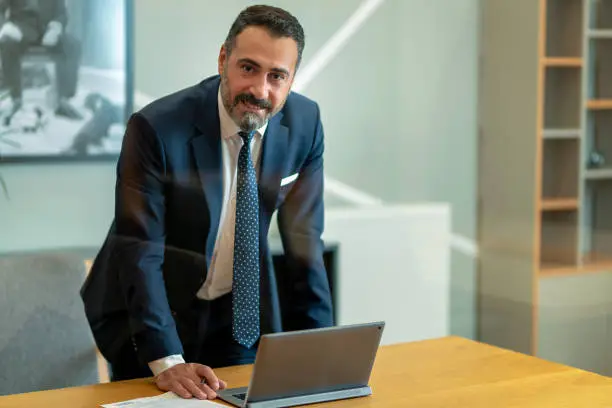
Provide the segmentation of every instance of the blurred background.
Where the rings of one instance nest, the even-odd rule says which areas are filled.
[[[385,344],[454,335],[486,342],[606,375],[612,375],[612,270],[611,209],[610,168],[612,89],[612,0],[271,0],[265,3],[285,8],[299,18],[307,34],[304,58],[294,89],[320,103],[326,138],[326,238],[328,267],[333,283],[337,323],[341,324],[386,319]],[[0,172],[9,194],[0,196],[0,364],[0,393],[6,394],[102,381],[99,364],[77,292],[87,272],[86,262],[95,256],[108,229],[114,210],[115,160],[0,163]],[[155,99],[216,74],[218,51],[236,14],[254,1],[133,0],[133,13],[125,13],[123,0],[99,2],[94,21],[75,20],[73,29],[84,33],[109,32],[103,45],[85,41],[82,58],[91,65],[118,71],[130,61],[132,82],[118,74],[131,91],[135,110]],[[75,7],[90,8],[89,0],[71,0]],[[48,372],[33,369],[44,359]],[[127,48],[125,30],[134,33]]]

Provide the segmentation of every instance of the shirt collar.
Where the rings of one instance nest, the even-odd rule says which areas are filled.
[[[219,86],[218,97],[218,107],[220,123],[221,133],[222,138],[227,139],[237,134],[240,130],[239,126],[235,123],[227,111],[223,103],[221,95],[220,87]],[[268,122],[266,121],[264,125],[257,130],[257,131],[262,139],[267,128]]]

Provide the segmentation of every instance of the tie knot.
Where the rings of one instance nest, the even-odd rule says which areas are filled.
[[[239,134],[243,141],[245,145],[251,144],[250,143],[255,133],[255,131],[246,132],[242,131],[240,131]]]

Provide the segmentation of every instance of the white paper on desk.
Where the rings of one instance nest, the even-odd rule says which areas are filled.
[[[184,408],[211,408],[218,407],[227,408],[226,406],[208,400],[190,399],[184,399],[171,392],[166,393],[158,396],[152,397],[139,398],[120,402],[102,405],[103,408]]]

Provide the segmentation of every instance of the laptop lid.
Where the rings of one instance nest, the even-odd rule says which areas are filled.
[[[380,321],[371,323],[340,326],[318,329],[270,334],[262,336],[258,350],[251,380],[248,390],[247,401],[254,402],[356,388],[367,386],[381,339],[385,323]]]

